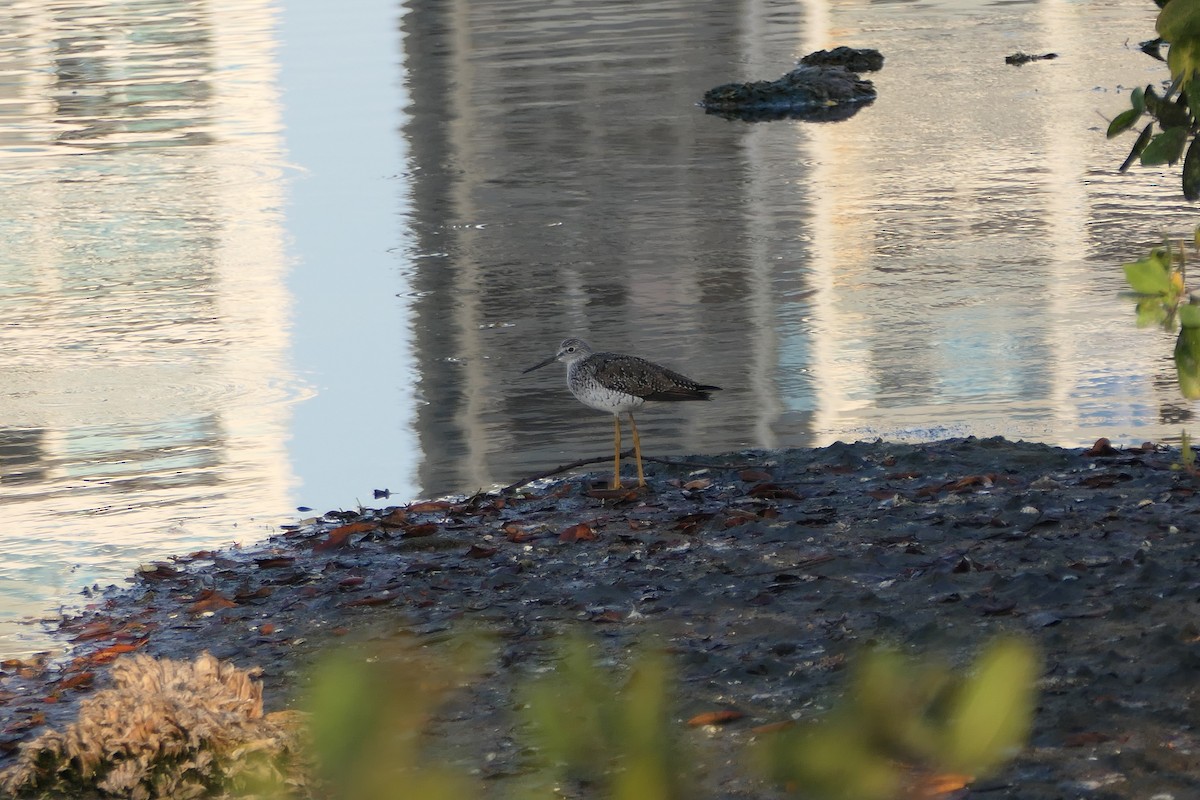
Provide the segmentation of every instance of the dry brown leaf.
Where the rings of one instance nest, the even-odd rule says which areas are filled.
[[[730,709],[699,713],[687,721],[687,725],[694,727],[725,724],[740,719],[746,715],[743,712]]]
[[[964,788],[974,780],[973,776],[949,773],[922,776],[916,779],[909,795],[918,800],[935,800],[951,793],[956,792]]]
[[[357,599],[343,604],[344,607],[375,606],[382,605],[390,602],[395,599],[396,595],[389,591],[385,591],[379,594]]]
[[[791,720],[785,720],[765,724],[751,728],[751,733],[756,735],[765,734],[769,734],[788,729],[795,726],[795,722]]]
[[[389,527],[399,527],[407,522],[408,512],[405,508],[397,508],[379,520],[382,526]]]
[[[82,662],[97,665],[107,663],[115,659],[120,655],[136,651],[150,641],[148,636],[133,642],[113,644],[82,658]]]
[[[755,486],[748,490],[747,494],[752,497],[768,499],[782,499],[799,500],[803,499],[800,495],[789,489],[784,488],[772,483],[763,483]]]
[[[1094,444],[1091,448],[1082,454],[1090,457],[1109,457],[1117,455],[1121,452],[1113,448],[1109,439],[1101,436]]]
[[[232,600],[211,589],[207,589],[200,594],[196,602],[192,603],[189,607],[189,612],[195,614],[235,607],[239,604]]]
[[[314,546],[314,551],[325,551],[339,548],[347,544],[350,536],[356,533],[362,533],[374,530],[380,526],[377,522],[366,522],[360,521],[335,528],[329,532],[327,539]]]
[[[527,541],[533,537],[533,533],[528,530],[518,523],[512,522],[507,522],[500,528],[509,542],[519,543]]]
[[[587,523],[579,523],[565,529],[559,533],[559,541],[570,543],[582,541],[589,541],[597,539],[598,537],[594,529]]]
[[[447,501],[423,501],[408,506],[406,510],[410,513],[417,514],[423,513],[442,512],[446,511],[451,507],[451,503]]]

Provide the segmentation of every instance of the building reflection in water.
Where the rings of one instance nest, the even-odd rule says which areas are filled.
[[[230,520],[227,538],[259,538],[247,516],[285,512],[293,479],[284,451],[289,413],[286,398],[297,391],[286,364],[289,330],[282,218],[282,142],[274,40],[277,11],[267,0],[159,0],[143,3],[67,2],[9,4],[0,35],[0,270],[0,536],[0,652],[19,647],[14,617],[40,613],[63,588],[94,580],[117,581],[137,559],[212,543],[213,521]],[[190,535],[189,522],[204,518],[203,535]]]

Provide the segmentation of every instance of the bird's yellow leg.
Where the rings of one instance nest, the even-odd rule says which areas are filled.
[[[621,433],[619,414],[614,414],[614,471],[613,480],[611,488],[617,489],[621,488],[620,473]]]
[[[631,426],[634,444],[634,449],[638,478],[638,486],[642,487],[646,486],[643,469],[642,460],[640,449],[640,439],[632,411],[628,412]]]

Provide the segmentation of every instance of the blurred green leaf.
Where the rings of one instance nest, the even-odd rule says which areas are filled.
[[[1191,115],[1186,92],[1181,91],[1173,102],[1161,102],[1156,115],[1160,129],[1167,130],[1176,127],[1190,129]]]
[[[803,790],[805,795],[830,800],[890,800],[900,795],[905,777],[900,764],[893,759],[881,756],[860,726],[858,718],[850,715],[835,715],[780,734],[767,737],[759,743],[755,753],[760,768],[775,782],[794,786]]]
[[[1117,115],[1110,123],[1107,130],[1106,138],[1112,138],[1122,133],[1132,127],[1141,118],[1141,111],[1136,108],[1130,108]]]
[[[1182,327],[1200,328],[1200,305],[1190,303],[1180,305],[1177,311],[1179,321]]]
[[[1174,352],[1174,360],[1176,365],[1179,385],[1182,395],[1188,399],[1200,399],[1200,327],[1187,326],[1180,329]]]
[[[1124,264],[1123,268],[1127,282],[1134,291],[1140,294],[1166,296],[1171,292],[1170,269],[1170,257],[1164,249],[1156,248],[1147,256],[1137,261]]]
[[[569,637],[564,641],[557,669],[528,688],[526,708],[534,736],[551,772],[599,785],[600,795],[619,800],[677,800],[688,796],[679,733],[672,717],[671,669],[663,653],[647,649],[635,661],[628,679],[623,681],[614,670],[601,668],[594,659],[598,649],[583,637]]]
[[[383,704],[376,701],[367,666],[362,661],[342,652],[330,652],[317,667],[310,688],[307,705],[313,719],[312,739],[318,761],[327,780],[336,786],[345,784],[351,772],[359,768],[359,757],[383,723]]]
[[[1200,138],[1194,137],[1188,148],[1182,171],[1182,190],[1186,200],[1193,201],[1200,199]]]
[[[1131,103],[1132,109],[1137,111],[1140,115],[1145,109],[1145,91],[1141,86],[1132,90],[1131,95]]]
[[[1174,80],[1186,86],[1191,83],[1192,79],[1200,68],[1200,40],[1193,35],[1186,38],[1171,42],[1168,52],[1167,62]],[[1197,5],[1197,0],[1186,0],[1193,6]]]
[[[1025,743],[1032,725],[1035,699],[1035,686],[1039,668],[1038,659],[1030,643],[1014,638],[1004,638],[989,644],[975,662],[973,673],[961,689],[947,728],[944,765],[951,769],[977,776],[989,774],[1015,754]]]
[[[332,797],[351,797],[357,800],[389,800],[397,796],[395,786],[403,783],[409,796],[430,800],[458,800],[479,795],[477,784],[466,774],[432,762],[422,750],[425,723],[450,692],[476,677],[491,652],[490,643],[482,636],[458,635],[443,647],[378,647],[369,653],[352,646],[328,652],[315,668],[305,704],[311,713],[310,732],[320,777]]]
[[[1038,663],[1033,647],[1021,638],[1004,637],[986,647],[966,678],[958,677],[936,660],[916,661],[886,647],[861,654],[854,662],[854,672],[846,696],[834,709],[821,718],[789,730],[763,736],[754,751],[759,766],[772,780],[789,784],[804,795],[829,800],[878,800],[919,795],[922,777],[952,771],[963,780],[995,769],[1025,743],[1032,719]]]
[[[1156,30],[1159,36],[1173,45],[1189,38],[1200,37],[1200,0],[1171,0],[1161,10],[1156,21]]]
[[[1162,164],[1173,164],[1182,156],[1189,132],[1183,125],[1169,128],[1151,139],[1142,152],[1140,158],[1142,166],[1154,166]]]
[[[1119,168],[1119,172],[1125,172],[1142,153],[1152,138],[1154,123],[1152,122],[1146,125],[1141,132],[1135,142],[1129,154]]]
[[[1161,296],[1139,298],[1136,307],[1136,327],[1143,328],[1162,325],[1168,321],[1170,314],[1169,306]]]

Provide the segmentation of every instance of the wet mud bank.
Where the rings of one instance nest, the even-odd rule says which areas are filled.
[[[55,664],[7,663],[0,675],[0,768],[10,762],[20,742],[74,718],[80,699],[106,684],[108,665],[124,651],[190,659],[205,651],[243,667],[261,666],[268,711],[287,707],[303,687],[307,668],[325,648],[398,640],[435,641],[465,623],[495,631],[499,650],[494,667],[434,727],[448,754],[493,783],[529,769],[512,714],[515,684],[553,663],[556,635],[582,625],[618,663],[650,634],[669,646],[677,669],[680,725],[697,712],[734,708],[745,716],[715,732],[686,729],[710,751],[700,783],[712,797],[770,797],[738,763],[755,726],[815,714],[837,696],[847,663],[865,644],[884,642],[965,661],[994,633],[1018,631],[1035,641],[1043,660],[1039,707],[1030,747],[1000,775],[962,791],[959,798],[1200,797],[1200,572],[1200,479],[1176,466],[1179,454],[1158,449],[1076,451],[999,439],[964,439],[917,445],[870,443],[692,458],[690,466],[651,466],[648,491],[596,491],[580,476],[536,488],[520,496],[493,495],[327,517],[248,548],[192,554],[148,569],[60,627],[74,652]]]

